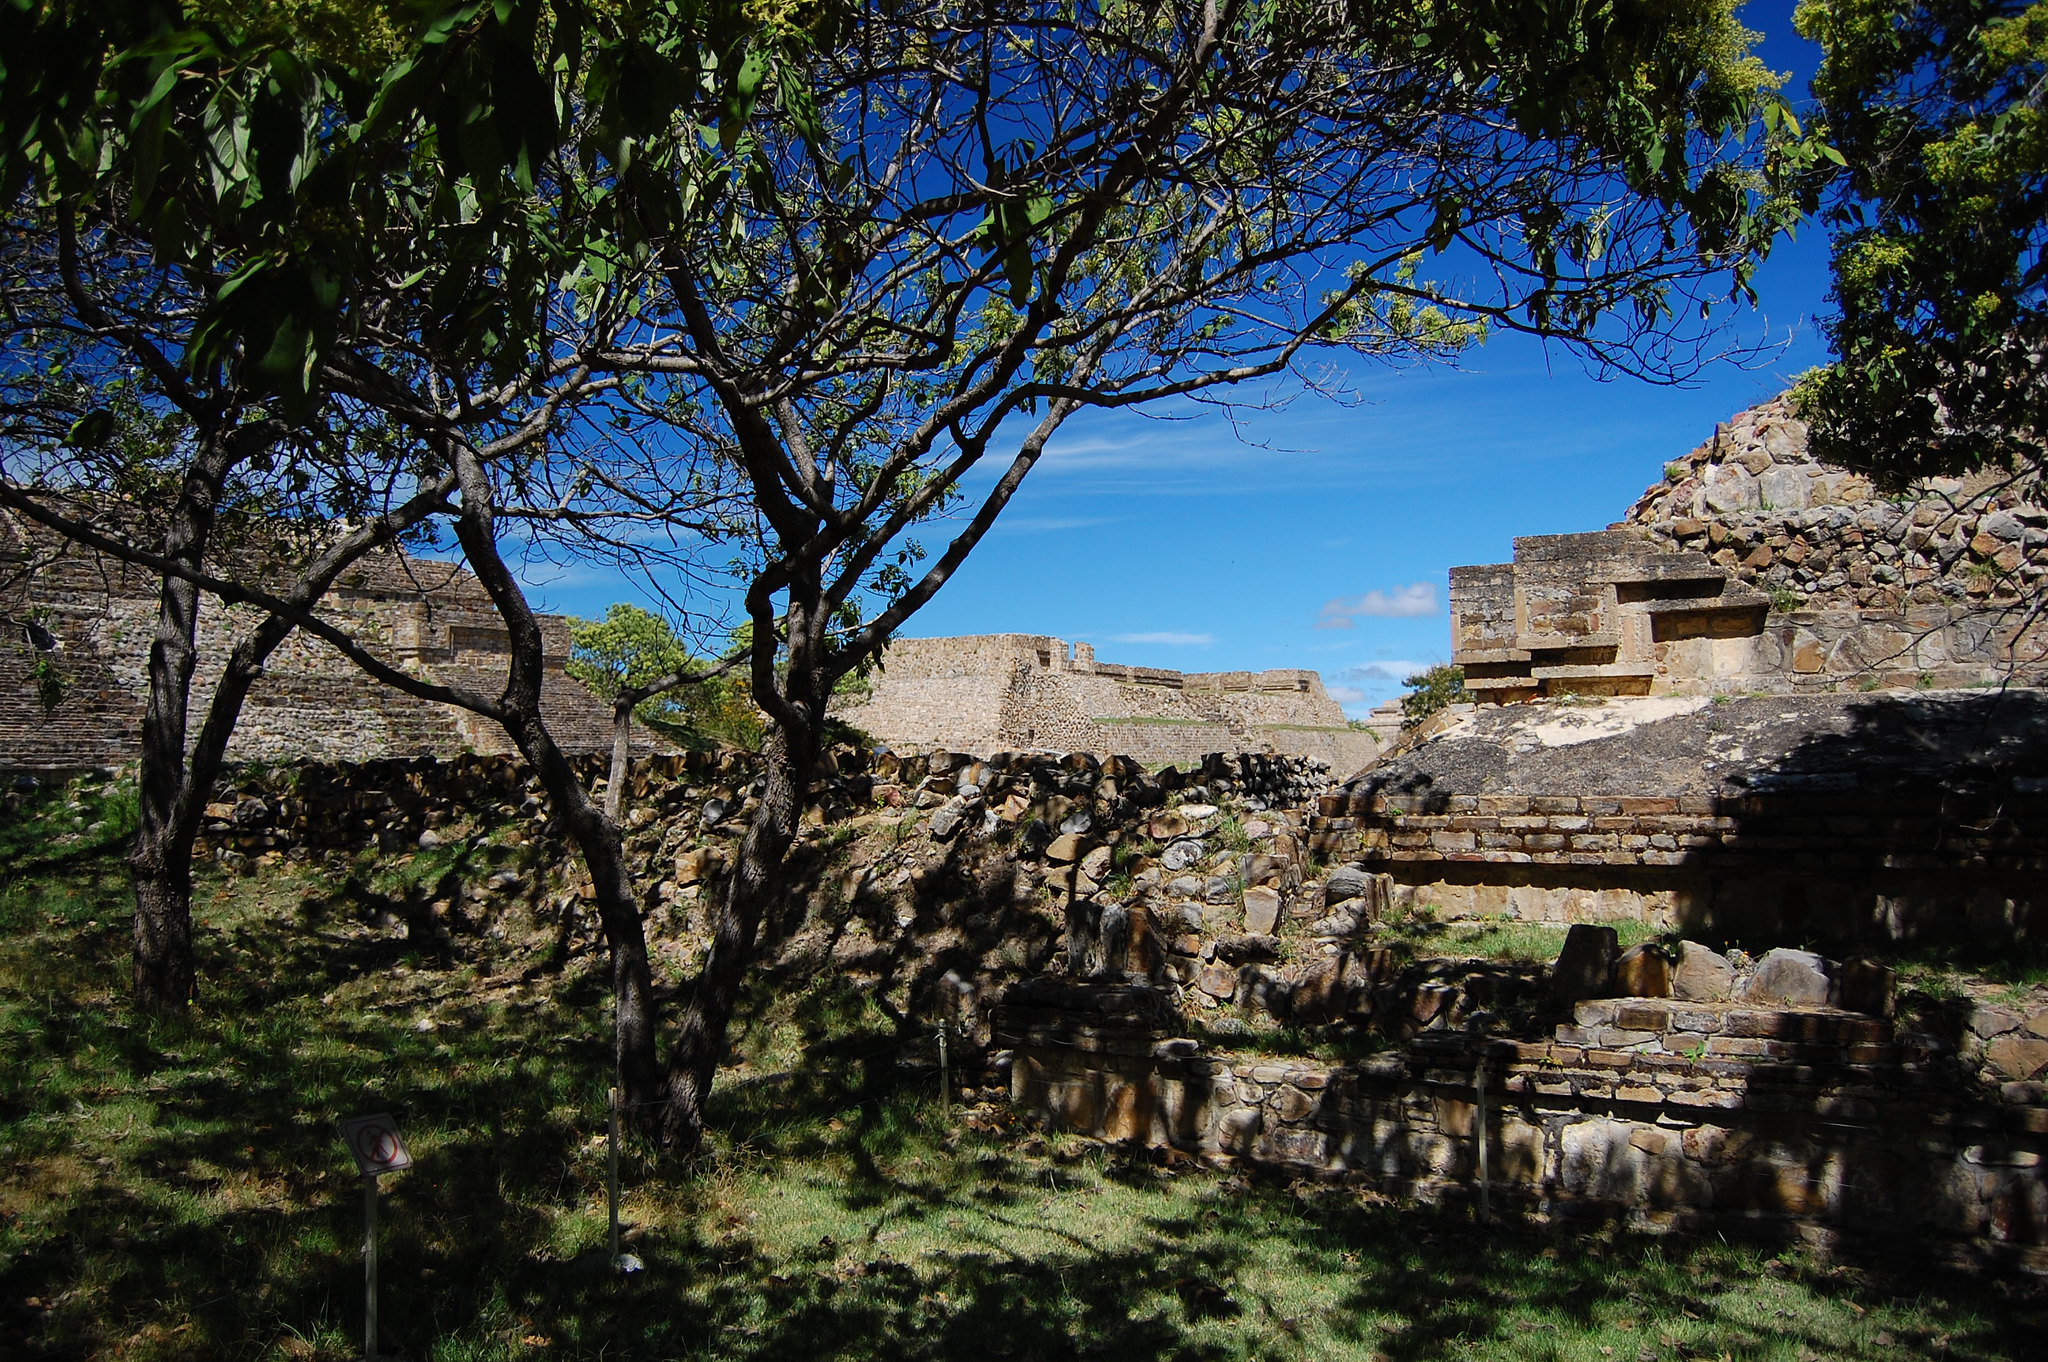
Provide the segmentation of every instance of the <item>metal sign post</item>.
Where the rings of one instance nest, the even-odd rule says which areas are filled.
[[[939,1058],[941,1108],[942,1120],[950,1120],[951,1098],[948,1043],[948,1025],[942,1020],[937,1027],[938,1052]]]
[[[376,1362],[379,1330],[378,1291],[377,1226],[380,1175],[412,1167],[413,1161],[400,1136],[394,1118],[385,1113],[354,1118],[343,1123],[342,1136],[357,1164],[363,1181],[365,1225],[364,1254],[365,1273],[364,1362]]]
[[[619,1156],[621,1091],[613,1086],[609,1091],[608,1189],[609,1209],[609,1236],[610,1258],[615,1266],[620,1260]]]
[[[1488,1145],[1486,1089],[1487,1059],[1482,1049],[1476,1072],[1476,1100],[1475,1123],[1477,1139],[1477,1165],[1478,1171],[1479,1213],[1482,1223],[1491,1223],[1489,1154]]]

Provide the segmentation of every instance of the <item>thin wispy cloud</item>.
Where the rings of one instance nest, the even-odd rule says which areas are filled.
[[[1405,684],[1407,678],[1427,670],[1432,664],[1424,661],[1406,660],[1386,660],[1348,669],[1340,674],[1345,680],[1358,681],[1378,681]]]
[[[1332,699],[1341,704],[1351,704],[1362,703],[1369,698],[1365,691],[1358,687],[1347,685],[1327,685],[1326,690]]]
[[[1314,628],[1320,629],[1353,629],[1357,618],[1419,618],[1437,615],[1440,610],[1438,590],[1435,582],[1419,581],[1387,590],[1374,589],[1359,596],[1334,598],[1324,603]]]
[[[1108,636],[1111,642],[1129,644],[1145,644],[1179,646],[1208,646],[1215,642],[1214,636],[1206,633],[1193,633],[1165,631],[1120,634]]]
[[[1093,527],[1111,523],[1108,517],[1025,517],[999,518],[994,528],[1000,531],[1023,532],[1050,532]]]

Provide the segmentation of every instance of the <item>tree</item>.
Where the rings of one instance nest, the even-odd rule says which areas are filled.
[[[617,324],[612,279],[626,229],[694,212],[666,149],[680,103],[731,109],[759,26],[731,6],[666,6],[667,22],[623,23],[616,7],[408,3],[266,5],[258,0],[82,6],[0,0],[0,188],[10,203],[0,503],[42,528],[156,571],[163,581],[143,731],[140,828],[134,850],[136,1003],[146,1011],[175,1011],[192,992],[189,848],[248,686],[293,626],[314,627],[313,607],[346,563],[416,528],[460,499],[455,444],[482,463],[519,458],[561,432],[568,409],[611,384],[588,360]],[[189,732],[200,591],[271,611],[238,645],[196,738]],[[299,554],[250,585],[217,560],[223,514],[295,515]],[[559,173],[543,193],[537,175],[545,162]]]
[[[572,628],[573,653],[566,670],[612,704],[614,731],[605,810],[607,818],[618,820],[630,762],[631,724],[636,718],[675,738],[702,742],[706,736],[731,736],[736,728],[754,727],[753,708],[743,687],[725,679],[733,662],[708,662],[696,658],[668,621],[632,604],[616,603],[601,621],[578,621]]]
[[[1412,727],[1455,704],[1469,702],[1472,697],[1465,691],[1463,669],[1453,664],[1439,664],[1407,677],[1402,683],[1409,691],[1400,698],[1405,727]]]
[[[1374,7],[1217,0],[1192,6],[915,3],[869,7],[844,41],[763,87],[777,103],[735,142],[745,180],[705,231],[649,238],[661,279],[641,314],[687,342],[646,367],[665,381],[659,412],[699,456],[739,470],[753,512],[738,573],[752,627],[751,691],[767,717],[763,784],[667,1065],[661,1133],[677,1148],[691,1148],[765,908],[776,900],[835,684],[935,594],[985,534],[1065,421],[1088,409],[1264,400],[1231,395],[1265,379],[1319,382],[1318,354],[1396,363],[1452,356],[1493,328],[1553,337],[1602,369],[1670,378],[1689,369],[1712,333],[1699,322],[1704,288],[1742,290],[1755,259],[1798,206],[1773,177],[1807,154],[1727,5]],[[944,511],[958,528],[929,562],[913,534]]]
[[[1801,396],[1817,456],[1869,472],[1894,489],[1929,474],[1965,472],[1986,466],[2039,470],[2048,433],[2048,112],[2048,4],[2013,0],[1801,0],[1794,22],[1824,50],[1813,85],[1822,127],[1843,164],[1834,182],[1826,219],[1834,228],[1832,297],[1840,312],[1824,326],[1838,362],[1803,382]]]
[[[1672,378],[1710,345],[1709,294],[1739,290],[1795,202],[1772,178],[1793,136],[1759,116],[1781,106],[1720,0],[1683,5],[1620,4],[1584,10],[1486,4],[1359,10],[1304,0],[1215,0],[1198,6],[927,1],[858,7],[858,23],[806,5],[655,6],[664,19],[604,27],[613,10],[555,5],[542,25],[523,6],[465,7],[428,35],[447,61],[398,63],[376,88],[397,92],[386,116],[375,101],[321,103],[322,135],[389,129],[398,183],[428,186],[445,170],[472,170],[468,128],[504,117],[479,164],[505,215],[476,241],[460,214],[422,216],[420,240],[449,242],[421,276],[365,268],[396,318],[391,345],[357,361],[339,341],[355,333],[312,305],[298,330],[217,307],[239,354],[278,349],[317,382],[279,382],[279,403],[302,405],[332,390],[369,405],[421,441],[429,467],[454,481],[445,515],[511,632],[510,672],[499,696],[422,684],[303,604],[128,545],[131,559],[315,633],[388,684],[490,716],[531,761],[589,866],[612,957],[622,1083],[635,1102],[659,1093],[658,1133],[680,1151],[702,1138],[702,1113],[763,914],[785,892],[784,869],[838,684],[934,594],[989,530],[1049,442],[1078,412],[1188,402],[1265,401],[1274,384],[1325,382],[1324,356],[1402,363],[1455,355],[1492,327],[1552,337],[1599,369]],[[766,717],[761,794],[717,910],[713,944],[662,1062],[638,905],[617,826],[575,778],[539,711],[540,635],[505,548],[546,541],[652,568],[729,571],[744,594],[747,684]],[[480,51],[511,72],[537,71],[552,99],[536,112],[526,77],[479,91]],[[518,458],[483,437],[493,419],[542,433]],[[930,562],[915,536],[943,514],[959,526]],[[502,412],[478,421],[472,393],[514,391]],[[564,35],[560,15],[587,20],[598,57]],[[538,375],[581,386],[522,406]],[[448,300],[487,292],[508,322]]]

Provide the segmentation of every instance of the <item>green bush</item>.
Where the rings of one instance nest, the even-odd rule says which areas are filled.
[[[1454,704],[1468,702],[1472,698],[1465,689],[1462,668],[1452,664],[1440,664],[1405,678],[1403,684],[1410,689],[1400,700],[1406,726],[1413,727],[1432,715]]]

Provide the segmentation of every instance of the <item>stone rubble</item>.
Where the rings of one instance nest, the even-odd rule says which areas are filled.
[[[1748,584],[1767,593],[1788,593],[1802,610],[1902,611],[1912,605],[1981,603],[2006,606],[2036,596],[2048,574],[2048,509],[2036,484],[1991,473],[1966,479],[1931,479],[1901,501],[1886,500],[1860,475],[1819,463],[1808,453],[1806,424],[1794,415],[1789,397],[1781,397],[1732,417],[1698,448],[1668,466],[1666,480],[1645,492],[1624,519],[1669,548],[1698,550]]]

